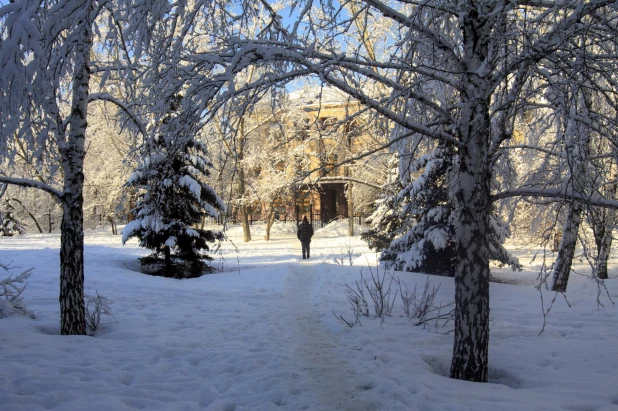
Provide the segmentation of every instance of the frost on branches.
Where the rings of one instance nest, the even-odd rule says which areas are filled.
[[[456,252],[454,208],[449,200],[449,177],[456,154],[446,144],[440,144],[437,148],[428,154],[421,156],[411,163],[410,173],[417,178],[412,177],[409,184],[396,195],[387,197],[381,201],[372,217],[373,236],[364,236],[374,248],[383,250],[379,260],[386,262],[388,267],[397,270],[422,272],[432,274],[453,276],[456,272],[457,256]],[[498,216],[494,213],[490,214],[489,244],[490,258],[501,264],[510,266],[514,269],[520,269],[518,261],[502,246],[509,234],[508,229]]]
[[[178,110],[180,97],[173,97],[168,110],[163,119],[154,128],[154,136],[143,148],[143,161],[127,182],[127,186],[139,192],[138,202],[133,211],[136,219],[127,224],[122,234],[123,245],[130,237],[137,237],[140,241],[140,246],[153,250],[154,254],[140,259],[143,271],[149,274],[178,278],[194,278],[213,270],[203,261],[213,259],[207,254],[210,250],[209,244],[223,240],[224,236],[222,232],[195,228],[204,214],[215,218],[220,210],[224,210],[224,202],[207,183],[201,180],[210,175],[211,162],[206,158],[206,148],[204,144],[194,139],[193,134],[183,126],[190,123]]]
[[[16,314],[29,315],[33,318],[33,314],[27,310],[27,307],[21,296],[26,287],[26,281],[34,270],[31,268],[14,277],[12,274],[5,278],[0,280],[0,319],[5,318],[11,315]],[[0,269],[8,272],[11,267],[0,263]]]

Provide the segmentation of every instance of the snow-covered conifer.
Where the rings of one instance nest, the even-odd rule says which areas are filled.
[[[383,188],[382,195],[374,202],[374,212],[365,220],[371,228],[361,233],[361,239],[367,241],[369,247],[374,250],[380,251],[388,247],[391,242],[403,225],[405,217],[402,213],[402,209],[404,208],[408,201],[407,197],[400,198],[398,195],[402,188],[399,177],[399,167],[398,156],[394,155],[389,164],[390,169],[388,179]]]
[[[19,221],[15,215],[14,211],[14,207],[8,202],[4,202],[0,208],[0,237],[4,236],[8,237],[25,233],[25,227],[23,223]]]
[[[451,147],[445,144],[439,144],[433,151],[420,157],[411,163],[411,174],[410,183],[395,196],[387,197],[380,209],[384,210],[381,238],[391,240],[383,249],[380,259],[396,270],[413,271],[453,276],[456,270],[457,254],[455,237],[454,208],[449,199],[449,177],[456,154]],[[490,259],[516,269],[520,267],[518,261],[504,248],[503,243],[510,234],[508,228],[495,213],[491,213],[488,234]]]
[[[204,144],[196,140],[193,133],[185,129],[185,125],[190,123],[179,110],[180,96],[173,96],[170,100],[168,110],[153,128],[153,138],[145,144],[143,151],[143,161],[129,179],[127,186],[139,190],[139,198],[134,212],[136,219],[128,224],[123,231],[122,238],[123,243],[132,237],[138,237],[141,246],[153,250],[153,254],[141,259],[143,268],[153,274],[179,278],[197,277],[212,269],[203,261],[213,259],[206,253],[211,250],[208,244],[223,240],[222,232],[195,228],[204,214],[215,218],[224,207],[224,202],[209,185],[202,180],[210,175],[211,162],[206,158],[206,148]]]
[[[448,176],[452,162],[452,151],[441,145],[428,154],[421,156],[411,164],[411,171],[413,175],[419,173],[417,177],[409,179],[410,183],[399,192],[395,201],[405,203],[400,211],[401,227],[387,248],[383,250],[380,259],[397,270],[416,271],[445,275],[453,275],[456,254],[454,237],[455,232],[451,217],[453,207],[449,204],[448,189]]]

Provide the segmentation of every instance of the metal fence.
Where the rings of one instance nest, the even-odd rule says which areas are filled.
[[[236,224],[240,223],[240,217],[230,214],[220,214],[217,218],[207,217],[204,225],[213,225]],[[325,218],[319,213],[310,214],[310,222],[314,229],[322,228],[333,221],[347,218],[341,215],[337,216],[332,216]],[[286,223],[294,224],[301,223],[283,213],[275,215],[275,221]],[[249,214],[249,224],[253,225],[257,223],[264,222],[265,220],[260,213]],[[367,215],[362,214],[354,216],[354,224],[357,226],[366,226],[365,221]]]
[[[348,218],[341,215],[335,216],[330,216],[325,218],[320,214],[312,214],[311,222],[314,229],[321,228],[334,221],[342,219],[346,219]],[[367,215],[361,214],[362,215],[357,215],[353,217],[355,226],[362,226],[366,225],[365,222]]]

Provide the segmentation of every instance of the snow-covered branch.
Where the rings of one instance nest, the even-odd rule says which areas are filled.
[[[504,146],[500,148],[501,150],[522,149],[530,150],[535,151],[541,152],[552,156],[560,156],[563,154],[562,153],[547,149],[544,148],[539,146],[532,145],[518,144],[520,145],[516,145]]]
[[[571,200],[580,201],[589,205],[594,206],[613,209],[618,209],[618,201],[614,200],[610,200],[599,197],[586,196],[572,191],[558,188],[521,188],[519,189],[509,190],[498,193],[491,196],[491,201],[494,202],[501,199],[516,197],[538,197],[553,198],[557,200]]]
[[[63,195],[63,192],[54,188],[51,186],[42,182],[28,179],[0,176],[0,183],[4,183],[12,185],[31,188],[36,188],[44,191],[50,194],[56,198],[56,199],[60,200]]]
[[[402,13],[390,7],[378,0],[363,0],[369,5],[373,7],[385,16],[403,25],[410,27],[414,30],[418,30],[428,40],[432,42],[436,47],[445,52],[449,53],[450,57],[458,64],[461,69],[465,69],[459,58],[454,52],[455,46],[449,43],[446,38],[442,37],[439,32],[430,29],[424,25],[408,17]]]
[[[114,97],[108,93],[91,93],[89,95],[88,102],[102,101],[106,101],[114,104],[127,115],[136,126],[139,130],[142,136],[146,136],[147,132],[141,122],[124,102]]]
[[[24,271],[15,277],[11,274],[7,277],[0,280],[0,318],[5,318],[12,314],[18,313],[23,315],[27,313],[27,307],[21,296],[26,287],[28,279],[33,271],[33,267]],[[0,268],[7,271],[11,268],[1,263],[0,264]]]

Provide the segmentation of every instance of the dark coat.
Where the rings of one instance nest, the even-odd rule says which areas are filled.
[[[307,222],[302,222],[298,227],[297,234],[297,238],[302,242],[310,242],[314,232],[313,228],[311,224]]]

